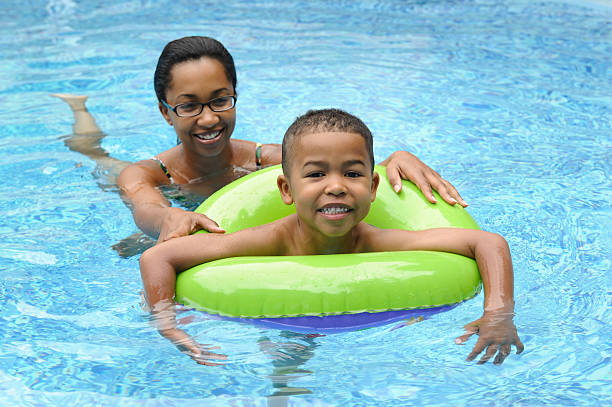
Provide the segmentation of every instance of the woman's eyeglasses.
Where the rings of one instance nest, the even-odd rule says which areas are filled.
[[[205,106],[209,107],[212,112],[221,112],[229,110],[235,106],[236,100],[236,96],[232,95],[230,96],[224,96],[212,99],[209,101],[204,103],[196,102],[191,102],[179,104],[173,107],[163,100],[161,101],[166,107],[174,112],[178,117],[191,117],[199,115],[203,110]]]

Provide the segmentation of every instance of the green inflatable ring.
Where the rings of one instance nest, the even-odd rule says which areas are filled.
[[[176,283],[176,301],[189,307],[225,317],[263,319],[374,313],[397,310],[423,310],[455,305],[476,295],[480,291],[481,281],[475,260],[450,253],[413,251],[307,256],[280,256],[227,258],[196,266],[179,274]],[[196,211],[205,214],[216,221],[229,233],[276,220],[294,212],[294,207],[282,203],[275,181],[282,170],[279,165],[252,173],[222,188],[206,200]],[[414,230],[438,227],[479,228],[468,212],[458,205],[450,206],[437,196],[438,204],[430,204],[412,183],[404,181],[402,190],[398,195],[393,191],[386,177],[385,167],[375,166],[381,178],[376,198],[365,221],[381,228],[399,228]]]

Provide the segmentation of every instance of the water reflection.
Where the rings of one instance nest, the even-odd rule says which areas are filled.
[[[280,336],[288,341],[275,342],[265,336],[258,339],[258,345],[261,351],[266,354],[270,358],[273,368],[271,374],[267,377],[271,380],[274,392],[268,396],[268,406],[278,407],[287,405],[289,396],[308,394],[313,392],[307,388],[296,386],[292,386],[291,382],[297,379],[313,374],[313,371],[302,368],[314,355],[316,348],[320,346],[315,339],[326,335],[317,334],[304,334],[287,331],[281,331]]]

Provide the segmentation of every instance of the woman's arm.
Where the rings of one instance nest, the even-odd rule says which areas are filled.
[[[400,230],[378,230],[376,239],[372,239],[375,251],[392,250],[428,250],[454,253],[475,259],[477,263],[483,283],[485,300],[483,317],[465,326],[467,332],[455,340],[459,344],[463,343],[476,332],[480,337],[473,350],[468,356],[468,360],[472,360],[486,349],[485,354],[478,363],[484,363],[497,354],[494,362],[500,364],[510,352],[512,343],[517,347],[517,353],[521,353],[524,347],[519,338],[512,320],[514,314],[513,269],[509,247],[505,239],[499,235],[479,230],[440,228],[413,232]]]
[[[117,181],[123,200],[132,211],[135,223],[141,230],[150,236],[157,238],[159,243],[177,237],[188,235],[202,229],[217,233],[225,232],[216,223],[205,215],[172,207],[170,203],[157,188],[161,183],[156,172],[157,168],[150,167],[143,161],[131,165],[124,169],[120,174]]]

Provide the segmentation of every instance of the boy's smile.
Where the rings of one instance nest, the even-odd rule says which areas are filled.
[[[351,237],[349,232],[369,213],[370,204],[374,199],[379,179],[377,174],[373,174],[364,138],[360,134],[343,132],[316,132],[297,136],[290,153],[290,173],[279,177],[279,186],[284,202],[288,204],[295,203],[296,212],[300,222],[300,228],[308,235],[302,237],[313,239],[321,244],[329,243]]]

